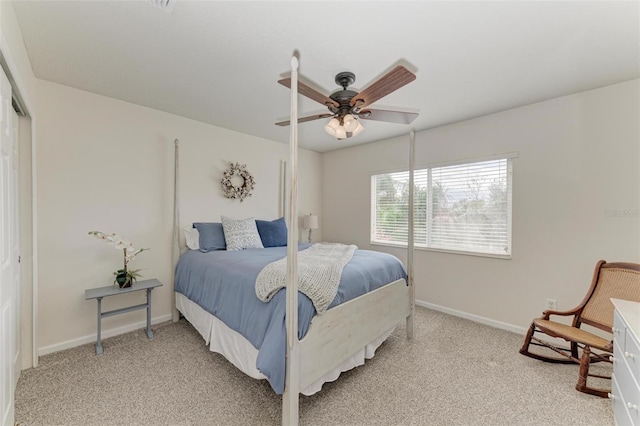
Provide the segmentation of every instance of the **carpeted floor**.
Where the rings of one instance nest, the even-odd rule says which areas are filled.
[[[300,424],[308,425],[614,425],[609,401],[575,391],[578,366],[547,364],[518,354],[522,336],[417,307],[416,338],[412,341],[406,340],[404,327],[400,327],[378,350],[375,358],[358,368],[342,374],[337,381],[325,385],[322,391],[311,397],[301,397]],[[41,357],[39,368],[23,371],[16,393],[16,423],[20,425],[278,425],[281,417],[281,398],[273,393],[266,381],[259,381],[244,375],[221,356],[208,350],[199,334],[185,320],[175,323],[166,323],[154,327],[155,338],[149,341],[142,330],[104,340],[104,354],[96,357],[92,343]]]

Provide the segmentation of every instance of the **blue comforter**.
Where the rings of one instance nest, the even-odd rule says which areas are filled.
[[[250,249],[238,251],[213,251],[205,253],[192,249],[182,255],[176,268],[175,281],[175,291],[179,292],[225,323],[229,327],[243,335],[258,350],[257,369],[266,376],[275,392],[281,395],[284,391],[286,341],[285,318],[286,304],[285,289],[280,290],[268,303],[260,301],[255,293],[255,282],[258,274],[266,265],[286,256],[286,247],[273,247],[261,249]],[[337,294],[329,308],[402,278],[408,278],[400,260],[389,254],[358,249],[343,271]],[[299,292],[298,297],[298,334],[300,339],[304,337],[316,312],[310,299]],[[307,248],[309,244],[300,244],[299,250]]]

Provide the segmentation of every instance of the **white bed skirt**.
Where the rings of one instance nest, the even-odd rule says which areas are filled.
[[[250,377],[257,379],[267,379],[256,367],[258,351],[253,345],[240,334],[229,327],[216,317],[205,310],[182,294],[176,292],[176,307],[200,334],[204,339],[210,350],[221,354],[235,366]],[[376,350],[396,328],[392,327],[337,367],[306,388],[301,390],[302,395],[310,396],[321,390],[323,384],[337,379],[342,372],[347,371],[364,364],[365,360],[373,358]]]

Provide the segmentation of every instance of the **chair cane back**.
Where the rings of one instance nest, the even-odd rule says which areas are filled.
[[[587,386],[587,377],[611,378],[607,376],[589,374],[589,367],[591,363],[603,361],[610,362],[613,350],[613,340],[602,337],[580,328],[583,323],[599,329],[609,334],[612,333],[614,310],[611,298],[640,302],[640,264],[630,263],[610,263],[600,260],[596,265],[591,285],[580,305],[570,311],[544,311],[542,317],[533,320],[520,350],[521,354],[547,362],[560,363],[576,363],[580,365],[576,390],[606,398],[608,391]],[[536,333],[545,334],[550,337],[563,339],[569,343],[569,348],[561,347],[537,337]],[[561,356],[549,356],[531,351],[531,345],[549,348]],[[574,316],[571,325],[550,320],[551,315],[562,316]],[[598,353],[591,351],[597,349]]]

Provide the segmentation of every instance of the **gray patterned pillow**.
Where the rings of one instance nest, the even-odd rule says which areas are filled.
[[[228,217],[222,216],[221,219],[228,251],[248,249],[249,248],[263,248],[263,246],[254,218],[240,219],[233,219]]]

